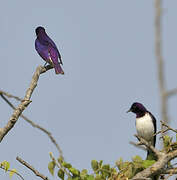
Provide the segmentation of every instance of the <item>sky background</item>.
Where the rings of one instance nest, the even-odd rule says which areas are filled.
[[[51,1],[37,0],[24,1],[20,0],[13,1],[3,0],[0,6],[0,38],[1,42],[0,51],[1,66],[0,75],[1,89],[17,96],[24,97],[34,72],[38,65],[44,65],[44,61],[39,56],[34,49],[35,31],[36,26],[44,26],[48,34],[58,46],[63,59],[65,75],[56,75],[53,69],[41,75],[37,86],[31,98],[32,102],[24,112],[27,117],[51,132],[63,151],[65,159],[78,169],[91,169],[90,161],[94,159],[103,161],[112,165],[121,157],[125,160],[131,160],[132,156],[139,155],[144,159],[147,153],[129,144],[130,140],[136,142],[134,135],[136,131],[135,126],[135,115],[126,112],[134,101],[141,102],[153,113],[157,120],[157,127],[160,128],[160,102],[157,75],[157,67],[154,52],[154,1],[102,0],[93,0],[85,1],[81,0],[67,1],[55,0]],[[52,177],[48,171],[49,152],[53,152],[54,156],[58,158],[58,153],[55,147],[44,133],[32,127],[20,118],[13,128],[3,140],[0,145],[1,150],[0,161],[6,160],[10,162],[12,168],[16,168],[19,173],[26,179],[39,179],[28,169],[15,160],[17,155],[35,167],[38,171],[52,179],[58,179]],[[168,89],[176,87],[177,45],[177,20],[177,1],[163,1],[163,55],[165,62],[165,78]],[[1,98],[0,103],[0,128],[5,126],[13,111]],[[171,125],[175,128],[177,113],[176,109],[177,103],[177,97],[175,96],[169,100],[169,114],[172,121]],[[0,179],[8,180],[9,176],[0,169]],[[15,174],[13,180],[20,179]],[[11,100],[17,105],[17,101]]]

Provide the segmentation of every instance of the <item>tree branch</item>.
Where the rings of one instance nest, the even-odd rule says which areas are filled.
[[[164,172],[162,173],[165,174],[177,174],[177,168],[170,168],[172,169],[168,169]]]
[[[59,152],[61,157],[64,159],[62,151],[60,147],[57,143],[53,136],[52,136],[51,132],[50,132],[44,128],[37,124],[32,121],[22,114],[19,116],[21,117],[30,124],[34,127],[37,128],[48,135],[48,136],[52,142],[56,147]],[[3,94],[0,94],[0,96],[1,96],[4,101],[5,99],[5,101],[11,108],[15,110],[16,108],[6,97],[5,98]]]
[[[20,104],[14,111],[7,124],[2,128],[0,128],[0,142],[2,141],[4,137],[14,126],[18,119],[21,114],[25,109],[31,102],[30,99],[35,88],[36,88],[37,84],[40,74],[44,73],[45,72],[50,69],[51,69],[50,65],[48,68],[48,66],[46,67],[38,66],[36,69],[36,70],[33,76],[29,87],[26,92],[24,99],[22,100]]]
[[[13,98],[17,100],[18,101],[22,101],[22,99],[16,96],[10,94],[4,91],[0,90],[0,95],[4,95],[8,97],[9,98]]]
[[[169,161],[170,161],[176,158],[177,156],[177,150],[170,151],[169,153],[166,153],[159,151],[147,142],[147,141],[140,137],[136,135],[135,136],[137,137],[141,144],[143,144],[148,148],[155,153],[158,158],[156,162],[151,166],[136,174],[132,179],[133,180],[138,179],[147,178],[160,174],[176,174],[177,172],[177,168],[175,168],[165,169],[165,168]],[[169,125],[168,128],[170,128]]]
[[[164,129],[164,128],[153,135],[161,134],[159,133],[164,134],[166,132],[171,130],[172,131],[176,133],[177,133],[177,129],[174,129],[169,126],[162,121],[159,122],[161,122],[161,126],[164,127],[168,128],[166,129]]]
[[[158,77],[159,81],[159,85],[161,101],[161,115],[164,122],[168,124],[169,122],[168,113],[167,102],[168,98],[165,86],[164,71],[164,64],[162,56],[162,50],[161,52],[162,47],[161,46],[162,42],[161,27],[161,14],[162,16],[161,10],[162,12],[161,4],[161,0],[155,0],[155,51],[157,63]],[[163,128],[162,126],[161,129]]]
[[[139,145],[141,144],[130,141],[129,143],[134,146],[145,151],[146,151],[146,148],[142,146]]]
[[[45,176],[40,173],[35,169],[28,163],[19,157],[17,155],[16,160],[18,161],[29,169],[37,176],[43,179],[44,180],[49,180],[48,177]]]
[[[177,88],[173,88],[175,89],[170,90],[167,92],[167,96],[170,97],[177,94]]]
[[[153,152],[154,152],[154,154],[159,158],[157,159],[162,158],[160,157],[164,155],[165,154],[159,151],[153,146],[146,141],[146,140],[141,137],[137,135],[134,136],[140,141],[140,143],[144,145]]]
[[[151,166],[136,174],[133,179],[144,177],[148,177],[163,173],[164,171],[164,169],[168,162],[177,157],[177,150],[170,152],[166,154],[164,153],[162,153],[160,158]]]
[[[170,130],[176,133],[177,133],[177,130],[172,128],[166,124],[162,121],[161,122],[162,126],[164,126],[168,129],[166,130]]]

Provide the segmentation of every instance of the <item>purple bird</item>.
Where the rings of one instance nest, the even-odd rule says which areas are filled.
[[[35,31],[37,37],[35,41],[35,48],[39,55],[48,63],[52,66],[54,67],[56,75],[57,74],[64,74],[64,72],[61,67],[60,64],[64,64],[62,62],[61,56],[57,48],[57,47],[50,37],[46,34],[45,29],[42,27],[37,27]],[[58,60],[59,58],[59,62]]]

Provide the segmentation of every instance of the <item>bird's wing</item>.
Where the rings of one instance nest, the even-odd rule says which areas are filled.
[[[54,65],[55,63],[55,65],[58,64],[59,64],[58,59],[58,53],[54,47],[50,45],[48,47],[49,58],[50,57]]]
[[[36,38],[35,44],[35,48],[39,55],[46,61],[48,61],[49,58],[48,53],[48,47],[40,43],[41,42],[37,39]]]
[[[150,115],[152,119],[154,127],[154,135],[156,133],[157,129],[156,120],[154,116],[149,112]],[[154,141],[153,144],[155,148],[156,140],[156,134],[154,137]]]
[[[58,57],[60,61],[60,64],[64,65],[63,64],[62,59],[58,49],[54,42],[53,41],[48,35],[47,38],[47,39],[50,45],[57,51]]]

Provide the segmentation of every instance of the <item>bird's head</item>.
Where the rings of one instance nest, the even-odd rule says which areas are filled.
[[[37,36],[41,33],[43,33],[44,32],[45,34],[45,30],[44,27],[38,26],[40,27],[38,27],[35,29],[36,35]]]
[[[134,103],[133,103],[129,110],[128,109],[127,114],[128,112],[132,112],[136,114],[138,118],[139,117],[140,117],[144,115],[147,111],[146,108],[140,103],[136,102]]]

